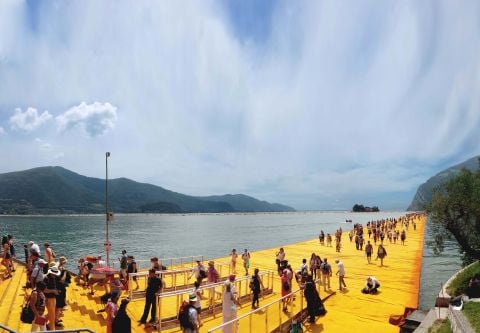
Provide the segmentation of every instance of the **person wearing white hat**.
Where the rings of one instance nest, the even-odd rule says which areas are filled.
[[[56,297],[59,293],[57,289],[56,278],[61,274],[58,268],[53,261],[49,266],[50,267],[46,275],[45,284],[46,282],[46,288],[44,292],[46,299],[47,317],[48,321],[47,326],[49,330],[55,330],[56,324],[57,323],[56,318]]]
[[[225,323],[234,319],[237,317],[237,309],[240,305],[238,300],[238,296],[234,288],[234,283],[230,279],[225,282],[225,287],[223,296],[222,309],[222,323]],[[223,327],[223,333],[232,333],[238,331],[238,327],[234,330],[233,324],[230,324]],[[236,322],[234,326],[238,326],[238,322]]]
[[[47,263],[46,261],[40,258],[37,262],[37,264],[33,270],[30,276],[30,287],[31,285],[33,289],[36,284],[36,282],[39,282],[44,280],[44,275],[43,271],[44,267]]]

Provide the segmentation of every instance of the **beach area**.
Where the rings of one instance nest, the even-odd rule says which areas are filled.
[[[386,238],[384,242],[388,254],[384,262],[384,266],[380,268],[380,261],[373,258],[371,264],[367,263],[364,251],[356,250],[354,242],[350,242],[348,234],[351,228],[343,228],[341,253],[336,252],[335,246],[320,245],[318,238],[284,245],[286,256],[294,271],[299,269],[303,258],[309,259],[313,252],[328,260],[332,265],[333,275],[330,283],[331,289],[325,292],[322,286],[317,286],[322,300],[330,295],[324,304],[328,312],[325,316],[317,319],[315,324],[307,325],[309,332],[398,332],[399,328],[388,323],[389,315],[403,314],[405,307],[418,308],[419,287],[425,225],[425,217],[417,220],[416,230],[410,225],[404,245],[389,243]],[[105,319],[103,313],[96,313],[103,308],[98,299],[104,288],[97,288],[95,296],[88,295],[88,290],[73,283],[68,290],[68,300],[69,310],[65,311],[63,319],[68,328],[88,327],[98,332],[105,331]],[[283,313],[276,302],[280,297],[281,285],[279,277],[275,276],[272,286],[273,292],[260,299],[260,307],[272,302],[276,304],[247,317],[239,322],[239,332],[250,332],[252,326],[259,328],[265,325],[265,317],[268,312],[270,325],[280,322],[285,323],[300,309],[298,301],[290,308],[288,313]],[[19,311],[24,295],[21,285],[24,280],[21,266],[15,276],[0,285],[0,295],[2,295],[2,310],[5,304],[9,304],[9,310],[0,315],[0,322],[18,331],[28,331],[29,325],[19,322]],[[250,275],[255,267],[263,271],[276,271],[275,258],[278,247],[251,251]],[[154,327],[139,326],[135,324],[143,312],[144,299],[129,302],[128,313],[133,322],[132,331],[139,332],[152,331]],[[348,288],[342,292],[338,291],[338,280],[335,274],[336,270],[335,259],[339,259],[343,262],[346,272],[345,281]],[[375,295],[366,295],[361,293],[367,276],[374,276],[380,283],[379,293]],[[206,332],[222,323],[221,315],[204,317],[201,332]],[[176,313],[179,305],[168,299],[162,303],[165,312]],[[238,317],[252,311],[248,302],[238,309]],[[230,257],[218,257],[212,259],[217,263],[229,263]],[[240,258],[237,268],[237,280],[244,274]],[[166,332],[179,332],[179,326],[161,329]],[[296,282],[291,291],[298,290]]]

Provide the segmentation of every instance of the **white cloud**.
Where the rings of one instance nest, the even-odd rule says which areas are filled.
[[[50,1],[30,9],[28,2],[0,3],[0,110],[21,103],[55,110],[57,127],[63,132],[76,128],[88,135],[61,135],[45,126],[41,136],[57,150],[66,152],[63,165],[85,174],[101,177],[101,160],[107,150],[112,152],[112,172],[118,176],[150,181],[175,190],[196,194],[235,192],[266,195],[269,200],[300,203],[307,200],[317,203],[297,207],[307,208],[329,207],[322,198],[348,199],[350,195],[371,195],[384,189],[406,193],[414,191],[417,184],[446,166],[441,163],[454,163],[477,153],[480,139],[480,2],[417,1],[344,3],[336,1],[276,2],[269,24],[270,30],[259,43],[238,38],[230,27],[233,23],[224,13],[221,2],[125,2],[113,7],[106,2],[85,0],[81,2],[60,2],[52,10]],[[0,164],[10,168],[22,143],[0,139],[0,152],[11,151],[9,159],[0,159]],[[82,101],[110,101],[114,106],[107,103],[80,104],[59,115],[63,111]],[[31,10],[34,23],[24,14]],[[31,163],[37,163],[38,155],[32,156]]]
[[[103,103],[95,102],[92,104],[87,104],[83,102],[79,105],[71,108],[64,113],[56,117],[57,124],[60,131],[65,131],[77,127],[81,127],[89,136],[93,137],[101,135],[115,127],[115,123],[117,119],[116,107],[111,105],[110,103]]]
[[[10,125],[13,130],[19,130],[30,131],[34,130],[38,128],[52,118],[52,115],[47,111],[42,112],[44,113],[38,114],[37,108],[29,107],[24,112],[19,108],[15,108],[14,115],[10,117]]]
[[[0,126],[0,134],[5,134],[6,133],[3,127]]]

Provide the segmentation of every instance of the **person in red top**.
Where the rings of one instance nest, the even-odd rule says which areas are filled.
[[[285,268],[281,277],[281,291],[282,297],[286,296],[291,293],[291,288],[288,277],[288,272]],[[287,311],[287,305],[288,297],[286,297],[282,299],[283,309],[285,311]]]

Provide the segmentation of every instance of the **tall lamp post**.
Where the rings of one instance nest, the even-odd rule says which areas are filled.
[[[105,207],[106,229],[106,240],[104,245],[105,247],[107,263],[107,267],[110,267],[109,256],[110,251],[111,247],[111,244],[109,240],[109,225],[111,217],[111,214],[109,213],[108,204],[108,157],[110,157],[110,152],[106,152],[105,157],[105,164],[106,170],[105,168],[106,173],[105,182]]]

